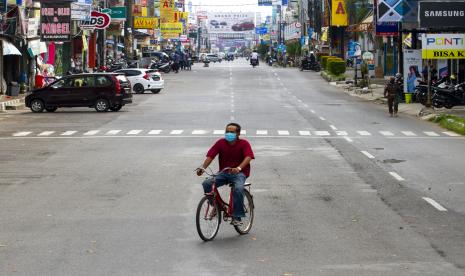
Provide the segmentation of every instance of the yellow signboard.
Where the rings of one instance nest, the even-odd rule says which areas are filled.
[[[425,59],[465,59],[465,50],[457,50],[451,49],[445,50],[447,49],[439,50],[427,50],[423,49],[422,52],[422,58]]]
[[[154,17],[135,17],[134,20],[134,29],[155,29],[159,27],[158,20],[158,18]]]
[[[332,0],[332,7],[331,11],[332,11],[331,21],[331,25],[334,26],[348,26],[348,18],[345,0]]]
[[[179,34],[175,33],[163,33],[162,36],[164,39],[172,39],[179,38]]]
[[[183,24],[181,23],[161,23],[160,25],[161,33],[166,34],[164,33],[169,33],[182,34],[183,32]]]
[[[161,0],[160,3],[160,17],[161,23],[173,23],[178,21],[175,18],[175,4],[174,0]]]

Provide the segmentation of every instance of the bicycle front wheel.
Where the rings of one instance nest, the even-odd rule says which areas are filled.
[[[214,239],[218,232],[221,221],[221,213],[216,203],[211,196],[204,196],[200,201],[198,205],[196,216],[196,225],[198,233],[201,239],[205,241],[210,241]],[[209,198],[212,203],[213,204],[209,203]]]
[[[244,203],[245,217],[242,217],[241,220],[242,224],[240,225],[235,225],[234,227],[237,232],[242,235],[247,234],[251,230],[254,218],[254,205],[252,196],[248,190],[244,190]]]

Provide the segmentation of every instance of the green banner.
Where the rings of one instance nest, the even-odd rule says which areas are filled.
[[[126,7],[110,7],[112,8],[102,9],[103,14],[104,13],[108,13],[110,15],[111,19],[118,20],[126,20]]]

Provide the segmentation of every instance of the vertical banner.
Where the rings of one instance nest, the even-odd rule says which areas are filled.
[[[71,30],[70,26],[71,20],[71,9],[69,1],[68,3],[41,3],[41,9],[40,7],[41,17],[41,22],[40,26],[41,38],[42,41],[46,41],[63,42],[70,41],[71,37]]]
[[[345,2],[345,0],[332,0],[332,5],[331,14],[332,12],[331,21],[331,26],[348,26],[348,17]]]
[[[422,68],[422,55],[421,50],[404,50],[403,54],[404,58],[404,93],[414,93],[416,87],[421,79],[420,73]]]

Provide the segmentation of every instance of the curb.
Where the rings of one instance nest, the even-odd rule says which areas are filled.
[[[23,101],[20,99],[16,99],[14,100],[7,101],[3,102],[0,102],[0,112],[4,112],[6,111],[8,106],[11,106],[16,105],[21,103]]]

